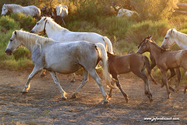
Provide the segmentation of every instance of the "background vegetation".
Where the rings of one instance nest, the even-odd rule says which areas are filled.
[[[172,11],[177,8],[176,3],[181,2],[187,3],[187,0],[126,0],[31,0],[0,0],[0,7],[2,7],[4,3],[14,3],[19,4],[24,6],[29,5],[35,5],[41,9],[44,5],[50,7],[54,7],[59,4],[64,4],[68,6],[69,10],[69,16],[65,19],[67,26],[65,27],[72,31],[76,31],[81,32],[81,31],[90,32],[96,32],[102,35],[109,37],[113,44],[115,53],[119,55],[123,55],[137,51],[137,46],[145,36],[152,35],[154,40],[156,41],[158,45],[161,45],[163,39],[168,29],[175,28],[182,32],[187,33],[187,19],[186,15],[176,14]],[[0,17],[0,39],[1,37],[0,46],[0,68],[6,68],[12,70],[23,69],[31,67],[32,69],[33,65],[31,58],[31,54],[26,48],[22,47],[17,50],[12,56],[7,56],[4,51],[14,30],[18,30],[22,28],[27,31],[30,31],[34,26],[38,20],[29,16],[27,17],[22,14],[9,14]],[[119,8],[125,8],[137,11],[140,15],[140,16],[124,17],[116,17]],[[160,71],[155,67],[153,76],[160,78]],[[176,45],[170,49],[174,50],[179,49],[177,45]],[[145,53],[145,55],[149,56],[149,53]],[[182,75],[184,72],[182,69]]]

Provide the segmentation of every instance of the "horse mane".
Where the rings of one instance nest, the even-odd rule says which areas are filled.
[[[12,9],[22,8],[22,6],[17,4],[5,4],[5,7],[10,11],[14,10]]]
[[[55,41],[50,38],[48,38],[41,36],[40,36],[36,34],[31,33],[24,31],[20,30],[16,30],[16,33],[20,41],[23,41],[24,40],[26,44],[30,44],[33,48],[33,45],[35,49],[38,45],[43,46],[48,43],[51,42]]]
[[[42,17],[42,18],[46,18],[46,21],[47,19],[52,26],[53,28],[55,26],[59,28],[60,29],[64,28],[62,29],[65,30],[69,31],[69,30],[61,26],[57,23],[50,17],[44,16],[46,17]]]
[[[161,50],[161,52],[165,52],[167,50],[165,49],[164,49],[157,45],[157,43],[151,39],[151,41],[149,41],[149,42]]]
[[[145,37],[142,41],[138,46],[138,48],[144,43],[145,43],[148,39],[150,43],[160,49],[161,49],[161,52],[165,52],[166,50],[157,45],[157,44],[153,39],[152,41],[152,37],[150,41],[149,38],[152,36],[148,35],[150,36]]]

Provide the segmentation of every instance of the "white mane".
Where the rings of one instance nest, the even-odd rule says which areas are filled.
[[[62,27],[58,24],[50,17],[41,17],[43,18],[47,18],[45,19],[49,22],[50,26],[55,27],[54,29],[57,28],[61,30],[63,29],[64,30],[70,31],[69,30],[63,27]]]
[[[169,34],[173,36],[174,38],[179,40],[181,42],[185,44],[186,44],[187,36],[187,34],[186,34],[179,32],[175,29],[169,29],[167,33],[168,36]]]
[[[22,6],[17,4],[5,4],[5,8],[11,11],[13,10],[11,9],[18,9],[22,8]]]
[[[17,40],[20,40],[24,45],[33,49],[37,48],[39,45],[39,47],[44,46],[46,43],[53,42],[55,41],[53,40],[52,39],[37,35],[38,34],[33,34],[25,31],[19,30],[14,31],[16,32],[16,36]]]

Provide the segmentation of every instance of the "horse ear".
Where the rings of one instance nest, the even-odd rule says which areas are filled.
[[[14,34],[16,35],[17,33],[15,30]]]

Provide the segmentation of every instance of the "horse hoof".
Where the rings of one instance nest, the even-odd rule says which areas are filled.
[[[109,101],[107,100],[105,101],[104,102],[105,105],[109,103]]]
[[[74,99],[77,98],[77,95],[73,94],[70,98],[70,99]]]
[[[22,91],[23,94],[28,93],[28,90],[24,88]]]
[[[126,103],[128,103],[129,99],[127,97],[126,99]]]
[[[61,100],[63,101],[67,100],[67,97],[62,97]]]
[[[171,93],[168,94],[168,99],[170,99]]]
[[[76,82],[75,81],[75,78],[74,80],[69,81],[72,83]]]
[[[184,95],[186,93],[186,89],[184,89]]]
[[[107,96],[107,98],[111,98],[112,97],[109,93]]]
[[[40,76],[40,77],[44,77],[46,75],[42,73]]]
[[[150,103],[154,102],[153,101],[153,99],[150,99]]]
[[[164,84],[162,84],[161,87],[162,89],[164,86]]]

